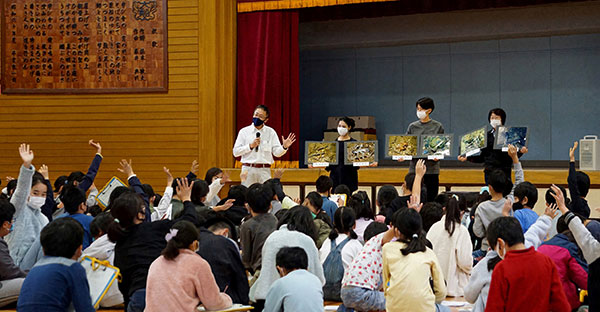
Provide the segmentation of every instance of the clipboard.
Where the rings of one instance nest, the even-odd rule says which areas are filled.
[[[127,187],[127,185],[117,177],[113,176],[103,188],[101,189],[96,197],[96,200],[101,208],[104,210],[108,206],[110,197],[110,194],[118,187],[122,186]]]
[[[85,270],[90,290],[90,294],[94,308],[98,309],[101,301],[111,286],[114,281],[120,278],[120,270],[116,267],[110,265],[109,261],[102,261],[92,257],[86,256],[79,261]]]
[[[229,308],[228,308],[221,310],[206,310],[203,306],[199,306],[196,311],[215,312],[230,312],[245,311],[249,311],[254,309],[254,307],[246,305],[238,304],[234,304]]]

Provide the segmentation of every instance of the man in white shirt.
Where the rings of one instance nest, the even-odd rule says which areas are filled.
[[[271,178],[270,168],[274,161],[273,156],[280,157],[284,155],[288,149],[296,140],[295,133],[290,133],[287,138],[281,137],[283,143],[281,144],[275,130],[265,125],[269,118],[269,109],[263,105],[258,105],[254,112],[252,124],[240,130],[233,148],[233,153],[234,157],[241,157],[242,167],[242,173],[247,172],[247,177],[242,185],[249,186],[255,183],[262,183]]]

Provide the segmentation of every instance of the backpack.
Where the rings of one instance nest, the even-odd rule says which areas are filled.
[[[323,288],[324,299],[328,301],[335,301],[339,302],[342,301],[340,296],[342,280],[344,275],[344,271],[341,252],[344,247],[349,241],[351,237],[346,237],[340,244],[336,246],[335,240],[331,240],[331,250],[324,263],[323,264],[323,269],[326,282],[325,286]]]

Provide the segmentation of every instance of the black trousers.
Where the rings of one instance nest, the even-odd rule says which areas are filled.
[[[438,194],[439,190],[439,174],[425,174],[423,178],[423,184],[425,185],[427,197],[427,202],[432,202]]]

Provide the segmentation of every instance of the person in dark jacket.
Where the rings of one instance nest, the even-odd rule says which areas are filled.
[[[14,262],[10,256],[7,243],[2,238],[11,232],[12,223],[15,212],[14,206],[7,199],[0,199],[0,307],[2,307],[17,301],[22,284],[26,275]]]

